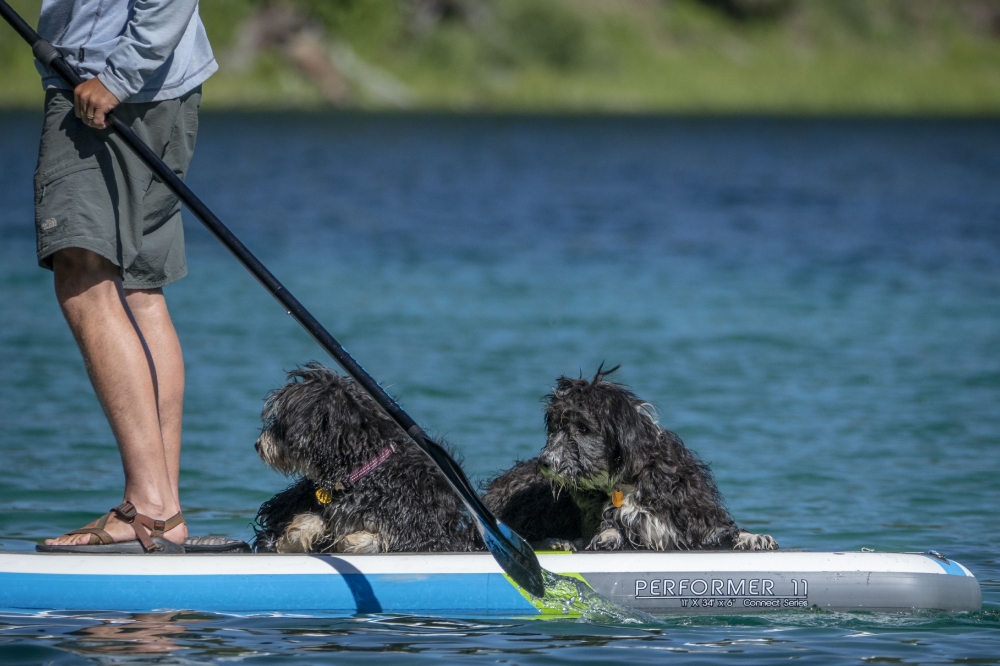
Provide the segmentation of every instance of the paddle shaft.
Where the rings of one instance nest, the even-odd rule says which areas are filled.
[[[484,536],[491,551],[505,542],[524,557],[528,556],[525,548],[516,546],[500,531],[497,520],[481,501],[462,470],[441,445],[431,440],[421,428],[319,322],[246,247],[190,189],[136,134],[132,129],[111,112],[106,117],[106,123],[147,165],[156,175],[201,221],[208,229],[338,364],[348,375],[352,377],[437,465],[477,520],[480,530],[502,539],[499,544]],[[39,61],[57,73],[74,88],[85,81],[65,60],[57,49],[38,35],[4,0],[0,0],[0,14],[31,47]],[[538,585],[525,585],[513,571],[508,571],[518,583],[541,596]],[[532,570],[541,570],[532,552],[529,559],[534,560]],[[507,566],[497,557],[499,563],[507,571]]]

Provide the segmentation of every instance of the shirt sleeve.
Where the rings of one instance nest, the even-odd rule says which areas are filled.
[[[120,101],[124,101],[141,90],[149,77],[168,61],[182,38],[198,6],[198,0],[136,0],[124,31],[115,48],[107,60],[107,67],[97,76],[107,89]]]

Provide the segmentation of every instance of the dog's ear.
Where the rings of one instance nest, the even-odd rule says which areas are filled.
[[[613,477],[626,478],[633,478],[642,467],[643,433],[635,419],[628,416],[620,418],[624,414],[617,414],[618,418],[605,423],[605,441],[611,444],[609,454],[610,473]]]
[[[635,478],[646,462],[656,441],[659,429],[647,413],[637,408],[641,402],[628,390],[613,384],[604,384],[607,388],[605,404],[600,420],[604,429],[604,439],[610,444],[609,459],[612,475],[621,478]]]
[[[336,376],[331,371],[313,362],[288,373],[288,383],[267,396],[262,412],[262,436],[266,435],[269,441],[280,451],[280,456],[291,466],[283,471],[290,473],[298,469],[297,461],[302,459],[302,455],[310,446],[312,439],[313,416],[322,394],[323,385]]]
[[[625,471],[625,451],[627,446],[622,444],[619,440],[616,440],[612,448],[612,452],[610,464],[612,476],[617,476]]]
[[[280,449],[289,472],[329,470],[370,458],[372,447],[396,434],[388,417],[383,416],[373,401],[350,380],[315,362],[289,372],[289,382],[267,398],[262,416],[264,429]]]

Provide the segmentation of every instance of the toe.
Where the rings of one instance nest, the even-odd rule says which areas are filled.
[[[45,539],[45,545],[80,545],[89,542],[89,534],[65,534],[52,539]],[[96,527],[101,518],[98,518],[85,525],[84,528]]]

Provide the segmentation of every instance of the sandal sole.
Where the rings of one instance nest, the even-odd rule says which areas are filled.
[[[219,537],[190,537],[184,542],[185,553],[248,553],[252,551],[249,545],[244,541]]]
[[[153,537],[153,542],[161,549],[146,553],[138,540],[134,540],[110,544],[80,545],[46,545],[42,544],[36,545],[36,552],[57,553],[73,553],[82,554],[89,553],[100,554],[149,554],[153,555],[164,554],[182,554],[186,552],[184,547],[169,541],[161,537]]]

